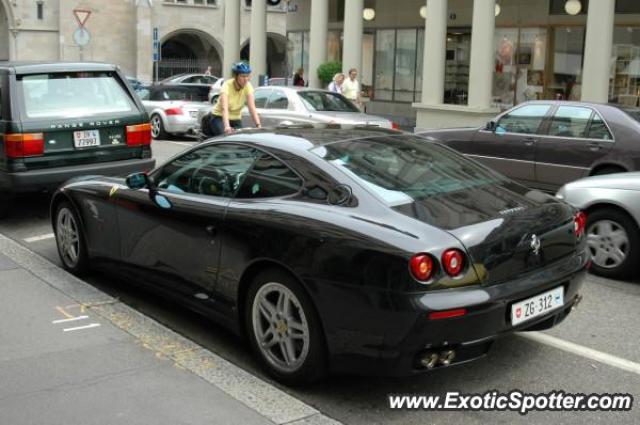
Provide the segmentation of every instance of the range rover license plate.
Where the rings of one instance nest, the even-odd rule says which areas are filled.
[[[563,287],[557,287],[557,288],[513,304],[511,308],[511,317],[512,325],[515,326],[519,324],[543,315],[551,311],[564,305],[563,298]]]
[[[74,144],[76,148],[81,148],[95,146],[100,146],[100,137],[99,130],[84,130],[82,131],[74,131]]]

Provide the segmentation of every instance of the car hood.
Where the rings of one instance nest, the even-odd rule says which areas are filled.
[[[640,172],[627,172],[623,173],[619,173],[596,176],[588,177],[566,184],[561,190],[585,189],[590,188],[613,189],[629,190],[640,191]]]

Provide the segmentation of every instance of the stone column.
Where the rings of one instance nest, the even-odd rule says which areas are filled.
[[[583,76],[581,84],[581,97],[582,101],[603,102],[608,102],[608,94],[613,35],[615,8],[615,0],[589,1],[585,45],[585,54],[583,68]]]
[[[136,3],[136,76],[139,80],[148,82],[153,81],[153,46],[152,33],[151,10],[151,6],[148,0],[141,0]]]
[[[317,88],[321,87],[321,83],[318,77],[317,72],[318,67],[326,61],[327,55],[328,14],[329,10],[329,4],[328,0],[311,0],[310,38],[309,47],[309,67],[307,79],[309,83],[309,87]]]
[[[266,1],[252,1],[251,20],[250,43],[250,63],[253,70],[252,77],[252,84],[257,88],[260,75],[266,74],[267,68],[267,54],[266,15]]]
[[[356,68],[361,74],[362,70],[362,49],[363,27],[363,16],[364,0],[345,0],[344,23],[344,31],[342,65],[343,72],[346,74],[350,68]],[[312,20],[315,19],[312,15]]]
[[[448,17],[447,4],[447,0],[430,0],[427,2],[427,16],[425,24],[424,58],[423,63],[422,90],[422,104],[435,105],[443,104],[444,96],[445,64],[446,48],[447,22]]]
[[[239,61],[240,55],[240,1],[226,0],[224,4],[225,21],[224,22],[224,41],[223,66],[222,75],[226,78],[232,78],[231,68],[234,63]]]
[[[495,24],[495,0],[474,0],[470,62],[468,106],[472,108],[489,108],[491,104],[492,92],[493,48],[493,44]]]

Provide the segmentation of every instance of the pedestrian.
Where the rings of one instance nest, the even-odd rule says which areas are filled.
[[[301,66],[294,75],[293,81],[293,85],[296,86],[305,86],[305,82],[303,76],[304,74],[304,70]]]
[[[342,73],[338,73],[334,75],[333,80],[329,85],[328,88],[329,91],[342,94],[343,92],[342,86],[344,82],[346,76]]]
[[[343,82],[342,87],[342,92],[344,96],[355,104],[360,108],[361,106],[360,89],[360,85],[357,79],[358,72],[356,68],[351,68],[348,73],[349,77]]]
[[[206,76],[211,76],[212,74],[211,70],[211,66],[207,66],[207,68],[204,74]]]
[[[224,82],[220,90],[220,94],[215,105],[209,113],[203,117],[202,124],[202,132],[209,137],[232,133],[237,129],[242,128],[241,113],[244,106],[248,107],[251,117],[257,128],[261,128],[261,123],[255,106],[254,89],[249,81],[252,71],[250,66],[244,62],[238,62],[232,66],[233,78]]]

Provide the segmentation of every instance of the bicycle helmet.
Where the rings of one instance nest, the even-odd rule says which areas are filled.
[[[235,75],[240,74],[250,74],[252,71],[250,65],[244,62],[236,62],[232,67],[232,71]]]

